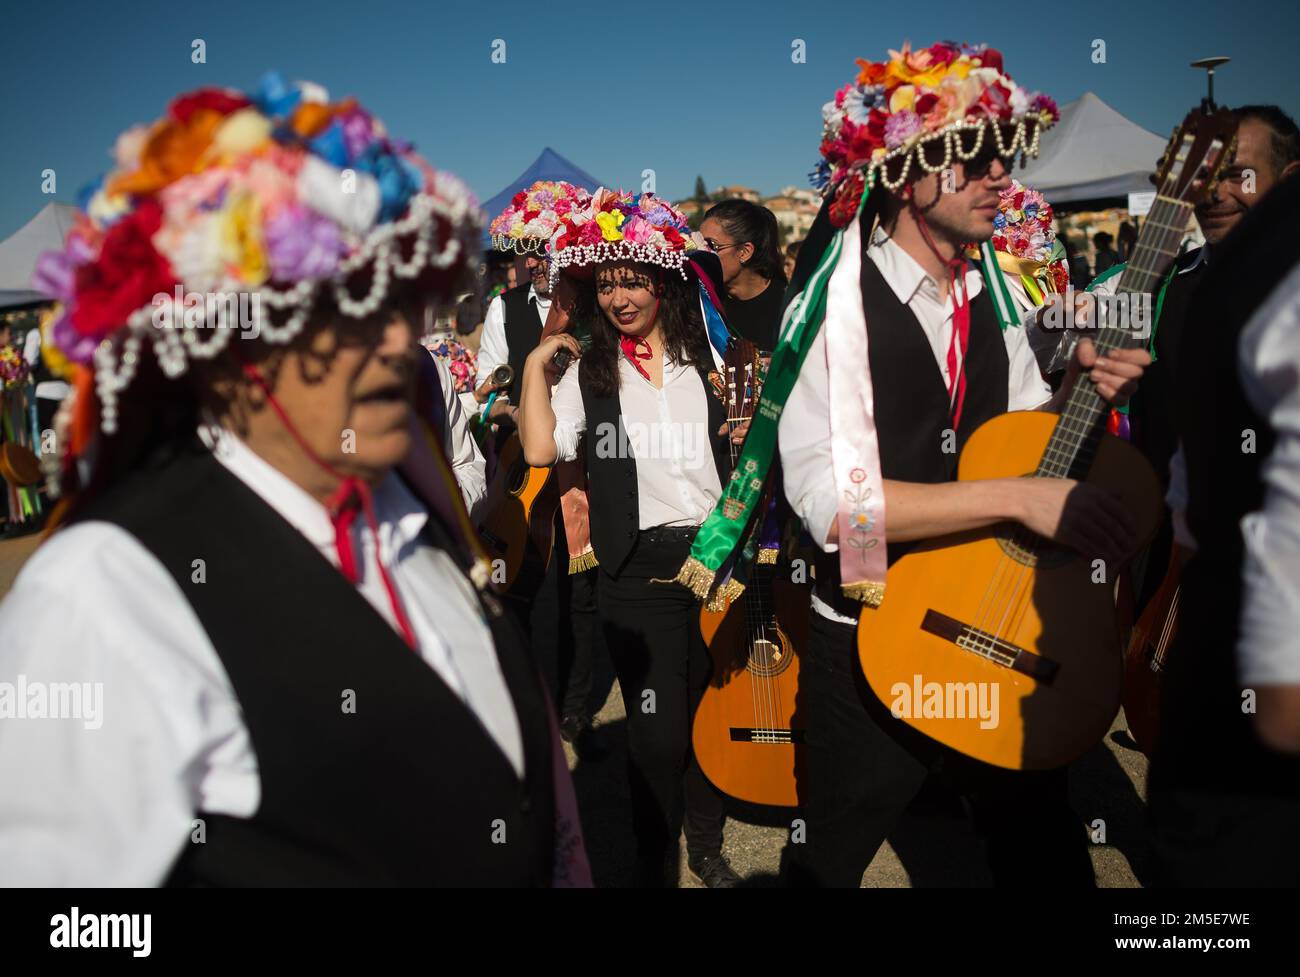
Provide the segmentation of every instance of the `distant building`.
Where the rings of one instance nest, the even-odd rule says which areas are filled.
[[[810,229],[820,208],[821,202],[820,196],[813,190],[791,187],[786,187],[777,195],[764,199],[760,202],[774,214],[781,232],[783,246],[803,239]]]
[[[764,198],[756,190],[738,185],[717,187],[706,201],[699,201],[693,198],[677,201],[673,205],[687,216],[693,227],[697,227],[707,210],[721,200],[738,198],[763,205],[772,211],[776,218],[781,232],[782,246],[801,240],[806,236],[820,208],[822,200],[817,191],[811,189],[789,186],[782,188],[778,194]]]
[[[737,198],[756,203],[760,202],[761,196],[758,192],[750,188],[738,185],[722,186],[715,189],[712,194],[714,201]]]

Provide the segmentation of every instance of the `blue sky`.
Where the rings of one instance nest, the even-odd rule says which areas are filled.
[[[1295,46],[1300,20],[1294,4],[1141,3],[1094,0],[1046,4],[792,0],[740,3],[663,0],[631,2],[429,2],[286,0],[157,3],[150,0],[48,2],[9,5],[0,39],[0,134],[0,238],[14,231],[50,199],[41,193],[41,170],[56,170],[59,200],[71,202],[81,186],[109,167],[108,149],[121,129],[158,117],[173,94],[208,84],[250,89],[268,68],[322,83],[335,98],[352,93],[435,164],[463,176],[484,200],[510,182],[546,144],[610,185],[640,186],[642,169],[655,169],[659,193],[674,199],[691,194],[697,173],[709,184],[742,183],[768,194],[788,184],[803,185],[817,155],[821,104],[856,74],[855,57],[878,59],[906,39],[921,47],[941,38],[988,43],[1003,50],[1007,69],[1018,82],[1067,102],[1089,89],[1141,125],[1166,135],[1203,93],[1203,77],[1186,66],[1196,57],[1223,54],[1234,59],[1215,79],[1221,103],[1275,102],[1300,115]],[[190,63],[191,40],[206,41],[207,64]],[[491,63],[491,45],[498,38],[506,40],[506,64]],[[806,42],[807,63],[791,63],[792,40]],[[1106,41],[1106,64],[1092,63],[1092,43]]]

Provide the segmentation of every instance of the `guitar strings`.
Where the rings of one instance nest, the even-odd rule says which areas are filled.
[[[988,644],[990,650],[997,639],[1017,633],[1032,601],[1032,583],[1035,578],[1032,567],[1020,563],[1018,572],[1013,575],[1012,593]],[[1045,461],[1055,461],[1049,457],[1054,451],[1063,456],[1055,464],[1069,463],[1060,477],[1064,477],[1078,460],[1079,451],[1094,432],[1093,423],[1086,423],[1077,431],[1069,422],[1070,407],[1074,407],[1075,395],[1081,389],[1076,387],[1044,454]],[[1148,219],[1147,225],[1157,229],[1150,233],[1151,247],[1157,251],[1168,251],[1174,235],[1181,239],[1183,230],[1156,217],[1173,219],[1179,210],[1185,208],[1186,204],[1169,198],[1162,192]],[[1123,344],[1128,335],[1119,332],[1107,334],[1103,329],[1094,341],[1101,352],[1107,352]],[[1094,388],[1082,388],[1082,400],[1096,392]],[[1137,270],[1147,276],[1154,273],[1135,263]],[[1172,178],[1167,178],[1162,190],[1167,191]],[[1106,341],[1113,336],[1120,341],[1114,345]],[[1056,442],[1066,442],[1065,450]],[[1019,538],[1023,534],[1018,530],[1014,535]],[[1018,538],[1013,545],[1023,545]],[[1012,624],[1008,628],[1008,615]],[[1131,293],[1136,289],[1124,289]]]

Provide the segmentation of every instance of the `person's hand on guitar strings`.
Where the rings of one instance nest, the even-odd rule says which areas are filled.
[[[1091,339],[1082,338],[1075,348],[1075,354],[1069,365],[1061,389],[1067,397],[1083,370],[1090,370],[1089,377],[1100,396],[1114,407],[1121,407],[1127,404],[1135,391],[1145,369],[1152,362],[1149,353],[1143,348],[1116,349],[1099,356]]]
[[[1123,505],[1118,495],[1094,485],[1069,479],[1043,478],[1018,479],[1023,484],[1017,493],[1020,511],[1018,521],[1037,534],[1074,549],[1085,557],[1103,559],[1108,566],[1117,566],[1127,561],[1138,548],[1138,525],[1133,515]]]
[[[739,445],[743,444],[751,424],[751,418],[744,418],[736,424],[732,430],[730,439],[733,444]],[[722,435],[727,434],[728,426],[733,422],[727,421],[718,429],[717,434]]]

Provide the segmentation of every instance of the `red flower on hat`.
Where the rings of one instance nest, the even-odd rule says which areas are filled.
[[[1000,119],[1010,119],[1012,112],[1010,101],[1011,92],[1000,82],[996,82],[984,90],[976,104],[988,117]]]
[[[988,48],[980,54],[981,67],[993,68],[1001,74],[1004,74],[1003,61],[1002,54],[998,49]]]
[[[111,226],[106,233],[98,259],[77,269],[75,285],[75,302],[71,315],[73,326],[82,334],[99,340],[125,323],[134,311],[150,304],[154,295],[161,293],[171,294],[176,283],[174,273],[168,261],[154,249],[151,238],[161,225],[162,209],[156,200],[147,199],[140,202],[136,210]]]
[[[955,47],[941,42],[932,45],[928,52],[930,56],[931,63],[945,66],[952,63],[960,56],[960,51]]]
[[[183,124],[187,124],[194,113],[201,109],[211,110],[225,116],[252,104],[246,96],[238,92],[213,87],[201,89],[178,97],[169,105],[168,113],[173,118]]]
[[[856,214],[865,186],[865,180],[861,170],[852,170],[840,184],[836,190],[829,209],[829,215],[832,225],[837,228],[842,228],[848,225]]]

